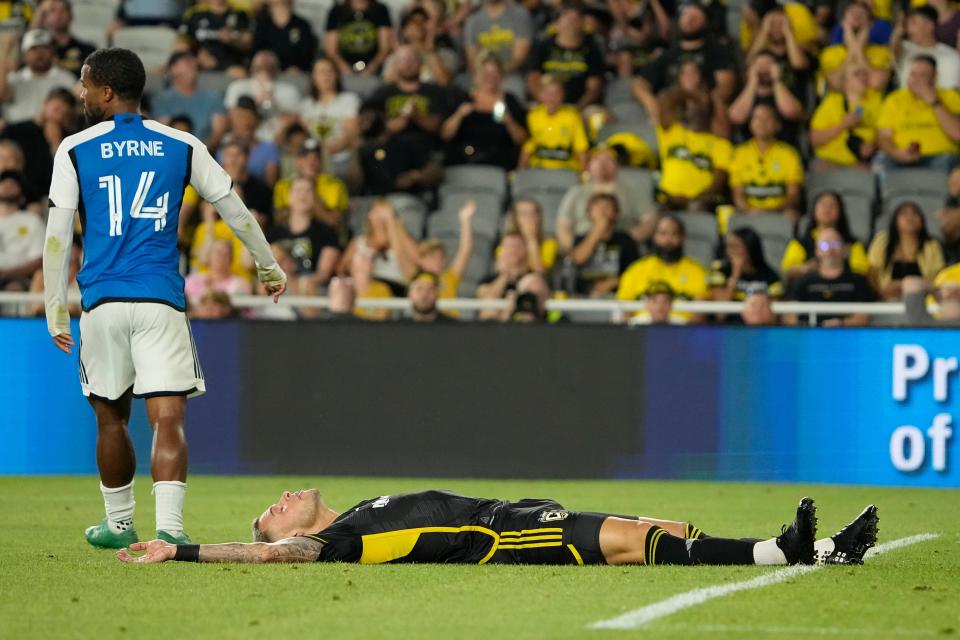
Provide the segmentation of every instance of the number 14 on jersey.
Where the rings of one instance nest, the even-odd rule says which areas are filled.
[[[155,177],[155,171],[146,171],[141,173],[139,183],[130,208],[130,218],[151,219],[155,221],[155,231],[159,232],[165,228],[169,199],[169,192],[165,192],[162,196],[158,197],[154,206],[145,206],[145,202]],[[109,236],[122,236],[123,220],[122,186],[120,177],[115,175],[99,177],[99,186],[108,190],[110,224]]]

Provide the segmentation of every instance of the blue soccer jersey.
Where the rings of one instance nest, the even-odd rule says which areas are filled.
[[[82,308],[87,311],[106,301],[145,301],[165,303],[181,311],[186,309],[183,279],[179,272],[178,219],[185,188],[191,184],[205,200],[216,202],[230,193],[233,182],[197,138],[136,114],[118,114],[112,119],[93,126],[64,140],[57,151],[49,195],[52,206],[79,211],[83,236],[84,260],[77,279],[82,295]]]

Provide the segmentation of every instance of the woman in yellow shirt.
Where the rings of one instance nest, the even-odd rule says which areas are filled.
[[[852,235],[841,196],[834,191],[825,191],[817,196],[814,202],[812,214],[806,229],[800,238],[791,240],[787,247],[781,265],[781,271],[788,280],[798,278],[817,269],[815,245],[819,233],[825,229],[834,229],[840,234],[848,248],[847,265],[850,270],[861,275],[867,275],[870,267],[864,245]]]
[[[882,93],[869,87],[870,72],[864,65],[849,65],[845,68],[843,90],[828,93],[815,111],[810,123],[810,141],[814,147],[816,158],[811,167],[815,171],[825,171],[838,166],[859,166],[867,168],[877,149],[877,119],[883,98]]]
[[[906,201],[897,207],[886,231],[879,231],[869,248],[870,275],[871,281],[883,300],[897,301],[902,298],[902,280],[908,276],[921,276],[931,286],[937,273],[943,269],[944,261],[941,247],[938,241],[929,235],[924,217],[917,203]]]

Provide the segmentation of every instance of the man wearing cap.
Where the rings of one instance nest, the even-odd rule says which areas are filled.
[[[36,214],[23,210],[24,200],[24,189],[23,176],[17,172],[7,170],[0,173],[0,290],[13,290],[26,291],[34,273],[41,268],[45,229],[42,221]]]
[[[167,69],[170,85],[154,97],[152,104],[153,117],[167,125],[175,116],[188,115],[193,126],[193,135],[206,142],[212,132],[213,120],[225,112],[220,93],[198,86],[199,67],[195,56],[189,51],[175,52],[169,60]]]
[[[69,0],[41,0],[32,22],[33,27],[48,30],[52,37],[58,61],[58,66],[72,73],[79,78],[82,65],[87,56],[95,51],[96,47],[92,44],[78,39],[71,34],[70,29],[73,18],[72,7]]]
[[[76,82],[74,75],[67,71],[55,66],[56,58],[51,34],[47,30],[35,29],[24,34],[21,45],[24,67],[15,71],[12,56],[0,64],[0,103],[4,104],[3,117],[9,122],[17,122],[32,119],[37,113],[50,90],[59,87],[70,89]]]
[[[345,184],[338,178],[323,172],[323,152],[321,144],[315,138],[307,138],[300,148],[295,160],[297,175],[293,177],[279,180],[274,187],[274,211],[281,217],[290,204],[289,200],[291,185],[295,178],[306,178],[316,183],[315,191],[322,209],[336,214],[336,218],[346,210],[348,205],[348,194]],[[332,220],[323,220],[332,226],[337,227],[336,223],[331,224]]]

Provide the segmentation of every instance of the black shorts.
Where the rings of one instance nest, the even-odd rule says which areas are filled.
[[[527,499],[512,503],[496,517],[500,535],[497,549],[489,563],[568,565],[607,564],[600,549],[599,533],[602,523],[609,516],[605,514],[568,511],[557,502],[545,499]]]

